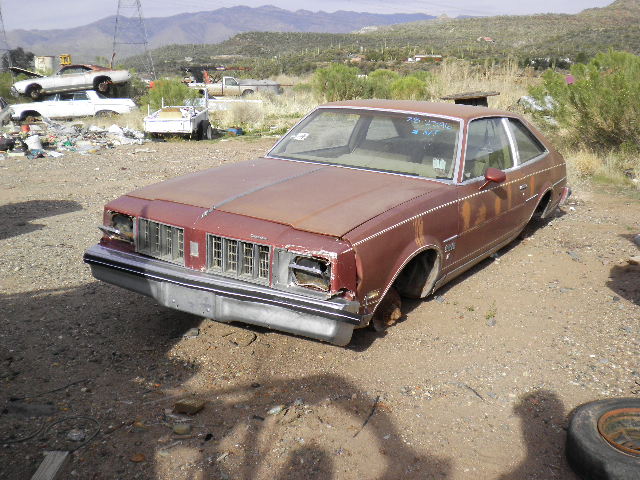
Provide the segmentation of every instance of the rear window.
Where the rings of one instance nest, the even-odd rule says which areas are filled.
[[[510,118],[509,123],[510,128],[515,140],[520,161],[520,163],[525,163],[541,155],[546,152],[546,148],[541,143],[525,125],[520,120],[516,119]]]

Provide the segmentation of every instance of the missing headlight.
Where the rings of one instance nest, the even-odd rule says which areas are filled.
[[[330,291],[330,263],[326,260],[310,257],[298,256],[290,263],[289,267],[293,282],[298,286],[311,288],[323,291]]]
[[[112,212],[110,225],[103,226],[99,227],[101,231],[111,238],[121,240],[126,242],[133,243],[134,239],[134,217],[116,212]]]

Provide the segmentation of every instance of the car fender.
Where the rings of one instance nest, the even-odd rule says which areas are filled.
[[[383,248],[386,239],[380,238],[375,248],[380,252],[376,255],[372,255],[370,250],[364,251],[356,247],[358,277],[361,281],[358,286],[357,296],[369,314],[374,313],[380,301],[384,297],[406,265],[423,252],[430,250],[435,251],[438,256],[440,269],[444,260],[442,242],[432,235],[426,235],[419,238],[412,238],[411,241],[405,243],[401,250],[396,250],[392,256],[389,255],[391,249]],[[438,271],[436,275],[436,282],[442,273]]]

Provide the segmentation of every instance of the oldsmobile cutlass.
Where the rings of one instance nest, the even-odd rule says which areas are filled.
[[[134,191],[105,205],[102,241],[84,254],[95,278],[150,296],[165,306],[224,322],[245,322],[346,346],[354,329],[371,325],[382,330],[399,319],[402,297],[423,298],[516,238],[532,219],[548,217],[569,196],[564,159],[535,128],[516,114],[480,107],[422,102],[373,100],[332,103],[320,106],[303,119],[262,158],[194,173]]]

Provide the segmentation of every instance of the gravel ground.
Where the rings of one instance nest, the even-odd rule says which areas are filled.
[[[607,397],[640,395],[640,268],[625,261],[639,251],[632,238],[640,231],[640,201],[584,187],[576,188],[571,203],[550,222],[438,292],[434,299],[405,305],[403,321],[383,335],[359,330],[347,349],[263,329],[223,324],[159,307],[150,299],[95,281],[82,261],[83,251],[98,240],[103,204],[134,188],[198,169],[259,156],[275,139],[236,139],[228,141],[151,143],[141,146],[125,146],[91,155],[68,154],[60,158],[0,161],[0,375],[0,479],[30,479],[48,450],[73,450],[61,478],[96,479],[426,479],[575,479],[564,460],[563,447],[568,412],[581,403]],[[174,404],[183,397],[207,402],[195,416],[173,413]]]

